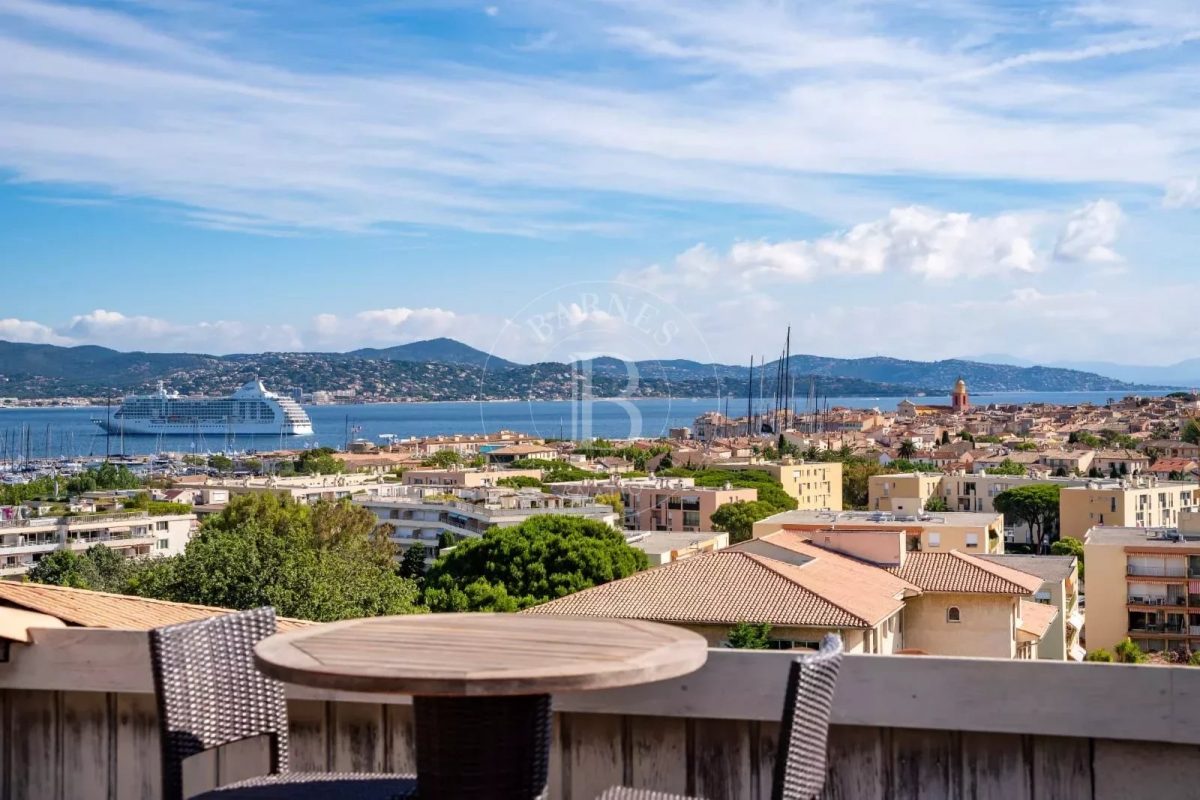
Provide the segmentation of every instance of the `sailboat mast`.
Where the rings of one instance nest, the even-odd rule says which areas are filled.
[[[750,364],[750,368],[747,386],[747,414],[746,431],[748,437],[752,435],[753,423],[753,415],[752,398],[754,370],[754,357],[752,353]]]

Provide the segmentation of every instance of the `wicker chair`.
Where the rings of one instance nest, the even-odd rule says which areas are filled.
[[[183,761],[189,757],[234,742],[258,736],[268,736],[270,752],[270,774],[222,787],[198,796],[215,800],[302,800],[306,798],[351,798],[355,800],[395,800],[415,794],[416,780],[410,776],[346,773],[288,773],[288,713],[282,684],[258,672],[253,661],[253,646],[276,631],[275,611],[268,607],[159,628],[150,632],[150,652],[158,703],[164,800],[183,800]]]
[[[778,745],[772,791],[772,800],[810,800],[821,794],[826,778],[827,739],[833,699],[843,654],[842,641],[834,635],[826,635],[818,653],[800,656],[793,661],[789,675]],[[598,800],[698,800],[694,798],[651,790],[615,787],[603,793]]]

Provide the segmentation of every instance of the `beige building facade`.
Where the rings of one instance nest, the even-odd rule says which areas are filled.
[[[840,462],[812,462],[783,459],[779,461],[763,461],[755,460],[714,464],[715,468],[734,471],[745,470],[755,470],[769,473],[782,487],[785,492],[797,501],[797,508],[803,510],[841,510],[843,506],[842,476],[843,468]]]
[[[1161,481],[1154,476],[1146,475],[1119,480],[1093,480],[1082,486],[1064,488],[1060,495],[1060,536],[1083,539],[1089,530],[1096,526],[1141,528],[1174,527],[1178,524],[1180,514],[1200,508],[1200,485],[1193,482]]]
[[[877,474],[868,478],[868,500],[869,508],[875,511],[890,512],[896,514],[918,514],[923,512],[929,499],[938,493],[942,477],[942,473],[918,473]]]
[[[880,531],[904,533],[909,551],[946,552],[957,550],[967,554],[1004,553],[1004,518],[997,513],[960,512],[905,514],[853,511],[834,512],[788,511],[768,517],[754,524],[753,537],[758,538],[783,530],[805,533],[820,531],[822,537],[835,536],[837,531]]]
[[[1173,650],[1185,645],[1191,650],[1200,650],[1200,534],[1199,513],[1183,514],[1183,528],[1167,530],[1148,530],[1126,527],[1094,527],[1085,536],[1085,559],[1087,566],[1087,615],[1086,638],[1088,649],[1110,649],[1128,636],[1145,651]]]
[[[604,494],[620,494],[624,507],[624,528],[631,530],[666,531],[689,533],[712,531],[711,514],[726,503],[749,502],[757,500],[757,490],[752,488],[715,487],[696,487],[692,478],[656,478],[648,477],[587,480],[552,483],[547,486],[555,495],[593,497]]]

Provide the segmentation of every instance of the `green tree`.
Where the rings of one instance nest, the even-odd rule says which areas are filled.
[[[426,553],[423,545],[412,545],[405,551],[398,567],[399,574],[404,577],[419,581],[423,578],[426,570]]]
[[[1023,452],[1034,452],[1038,450],[1038,446],[1035,442],[1027,441],[1020,441],[1012,444],[1012,449]]]
[[[597,504],[611,505],[616,514],[619,521],[624,519],[624,502],[619,492],[611,492],[613,493],[600,494],[596,495],[594,499]]]
[[[924,505],[924,510],[928,512],[944,513],[950,511],[950,508],[944,497],[938,495],[931,495]]]
[[[916,445],[910,440],[905,440],[899,445],[898,454],[900,458],[912,460],[916,453]]]
[[[1097,662],[1112,663],[1116,661],[1112,653],[1106,649],[1100,648],[1086,653],[1084,661]]]
[[[567,595],[595,585],[626,577],[648,565],[645,553],[628,545],[621,533],[600,522],[563,515],[539,515],[511,528],[492,529],[477,539],[468,539],[434,563],[426,574],[424,595],[427,605],[434,611],[513,611]]]
[[[424,458],[421,463],[425,467],[445,469],[463,464],[462,456],[456,451],[447,449],[439,450]]]
[[[1188,420],[1186,424],[1180,432],[1180,439],[1192,445],[1200,445],[1200,421],[1192,420]]]
[[[1064,537],[1053,543],[1050,548],[1050,553],[1054,555],[1068,555],[1076,557],[1078,565],[1078,572],[1080,580],[1084,580],[1084,556],[1085,552],[1084,543],[1079,539],[1072,537]]]
[[[729,647],[737,649],[769,649],[769,636],[772,626],[768,623],[752,623],[740,622],[730,628],[727,638]]]
[[[992,475],[1024,475],[1028,472],[1025,466],[1014,462],[1009,458],[1005,458],[1000,464],[994,467],[987,469],[987,474]]]
[[[66,487],[68,493],[72,495],[92,491],[126,490],[140,488],[141,480],[125,466],[114,465],[110,461],[96,468],[91,468],[69,480]]]
[[[843,462],[843,504],[846,509],[866,509],[869,502],[869,481],[871,476],[893,472],[892,470],[874,461],[862,459],[854,459]]]
[[[128,592],[161,599],[241,609],[273,605],[281,615],[321,621],[419,611],[417,585],[396,573],[390,542],[382,543],[372,513],[347,503],[307,506],[274,494],[264,493],[235,497],[221,513],[209,518],[179,557],[150,560],[150,567],[132,577]]]
[[[103,545],[94,545],[82,553],[71,550],[56,550],[46,555],[26,574],[30,582],[117,593],[122,592],[133,574],[140,569],[140,563],[123,556]]]
[[[923,461],[916,461],[900,458],[895,458],[886,465],[886,473],[890,474],[894,474],[918,472],[939,472],[942,470],[931,462]]]
[[[753,523],[777,513],[775,507],[765,501],[757,500],[748,502],[736,502],[726,503],[717,508],[709,517],[714,530],[728,532],[731,544],[751,539]]]
[[[293,465],[294,473],[308,475],[316,475],[339,474],[345,471],[345,463],[336,457],[336,450],[326,447],[304,450]]]
[[[207,466],[218,471],[220,473],[228,473],[232,471],[234,466],[233,460],[227,456],[218,453],[208,457]]]
[[[1115,646],[1113,653],[1116,661],[1120,663],[1127,663],[1134,664],[1145,663],[1148,659],[1147,655],[1128,637],[1127,637]]]
[[[1057,540],[1060,486],[1051,484],[1034,484],[1030,485],[1014,487],[998,494],[993,500],[993,507],[1003,515],[1009,524],[1020,522],[1026,524],[1035,535],[1037,553],[1045,553],[1048,541]]]
[[[526,488],[532,488],[545,489],[544,484],[535,477],[519,475],[500,478],[496,481],[496,485],[515,489]]]

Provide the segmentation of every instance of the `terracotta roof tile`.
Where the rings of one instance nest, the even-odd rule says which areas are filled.
[[[800,584],[797,574],[805,569],[744,552],[722,551],[678,561],[570,595],[527,609],[525,613],[543,613],[640,619],[663,622],[729,624],[741,622],[766,622],[774,625],[849,628],[869,627],[872,623]]]
[[[924,591],[935,592],[1010,594],[1028,595],[1038,591],[1043,583],[1042,579],[1024,572],[988,562],[956,551],[944,553],[917,552],[906,554],[903,566],[889,568],[889,572],[921,587]]]
[[[1017,626],[1019,630],[1039,638],[1043,637],[1049,629],[1050,624],[1058,615],[1057,607],[1047,604],[1023,600],[1020,603],[1021,624]]]
[[[146,630],[164,625],[197,620],[229,613],[230,609],[201,605],[164,601],[132,596],[32,583],[0,581],[0,603],[39,612],[57,618],[70,625],[85,627]],[[307,621],[284,618],[278,618],[279,629],[286,630],[311,624]]]

